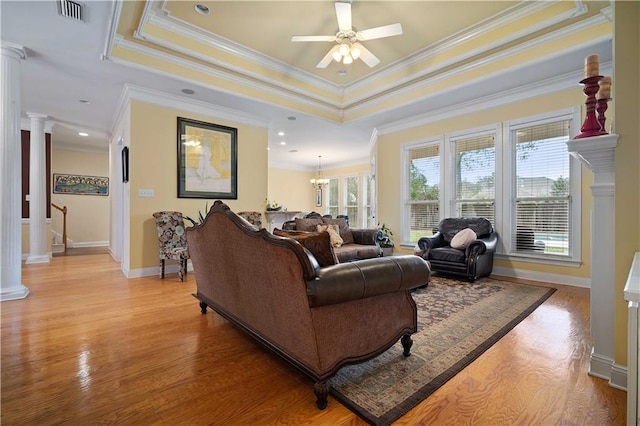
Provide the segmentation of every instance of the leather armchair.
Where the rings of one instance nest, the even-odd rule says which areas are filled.
[[[489,220],[482,217],[470,217],[466,218],[445,218],[439,223],[437,232],[431,237],[423,237],[419,239],[417,254],[430,263],[432,271],[464,277],[472,283],[478,278],[490,275],[493,267],[493,259],[497,243],[498,236]],[[451,247],[451,241],[456,234],[466,228],[472,229],[478,237],[462,249]]]

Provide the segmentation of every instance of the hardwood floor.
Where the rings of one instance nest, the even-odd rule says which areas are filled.
[[[196,280],[190,273],[182,284],[174,273],[161,280],[155,277],[126,280],[108,254],[84,255],[54,258],[49,265],[23,265],[23,283],[31,290],[27,299],[1,303],[1,420],[2,425],[66,424],[260,425],[283,424],[359,425],[366,423],[330,396],[327,410],[316,410],[312,382],[211,311],[203,316],[193,295]],[[403,417],[395,424],[462,425],[621,425],[625,423],[626,393],[608,386],[607,381],[587,375],[590,348],[589,325],[589,290],[560,286],[558,292],[482,356]]]

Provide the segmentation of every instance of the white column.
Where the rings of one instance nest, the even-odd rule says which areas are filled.
[[[12,43],[1,41],[0,68],[0,121],[0,181],[2,185],[0,192],[0,301],[26,298],[30,290],[21,284],[21,198],[22,194],[21,185],[21,171],[20,104],[21,88],[20,61],[26,57],[23,47]]]
[[[575,140],[567,142],[569,152],[584,163],[594,172],[594,182],[591,189],[594,200],[591,221],[591,261],[590,318],[593,346],[590,361],[589,375],[611,380],[614,356],[615,306],[615,216],[615,148],[617,144],[618,135],[605,135]]]
[[[29,184],[29,221],[30,253],[26,261],[27,264],[36,263],[48,263],[50,258],[46,250],[46,240],[47,236],[46,229],[46,166],[45,125],[46,115],[31,113],[27,113],[30,120],[30,161]]]

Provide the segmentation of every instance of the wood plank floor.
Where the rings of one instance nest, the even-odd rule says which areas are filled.
[[[358,425],[366,423],[330,396],[328,409],[320,411],[315,408],[312,382],[211,311],[203,316],[194,297],[195,281],[192,274],[181,284],[174,273],[161,280],[155,277],[126,280],[108,254],[56,257],[47,265],[23,265],[23,282],[31,291],[25,300],[1,302],[1,424],[6,425],[63,424],[260,425]],[[460,425],[621,425],[625,423],[626,392],[609,387],[606,381],[587,375],[590,348],[589,325],[589,292],[585,289],[561,286],[545,303],[482,356],[403,417],[395,424]]]

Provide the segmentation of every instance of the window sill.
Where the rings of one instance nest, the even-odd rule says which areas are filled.
[[[546,264],[551,265],[577,268],[582,265],[582,261],[578,259],[565,258],[546,256],[540,256],[521,254],[513,254],[509,255],[496,253],[494,257],[497,260],[514,261],[529,263]]]

